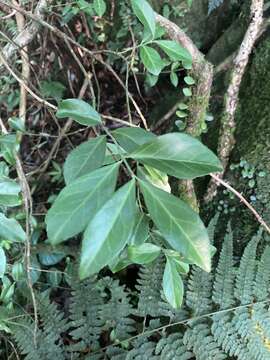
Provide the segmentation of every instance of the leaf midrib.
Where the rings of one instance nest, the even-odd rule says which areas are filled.
[[[159,201],[159,198],[153,193],[155,192],[151,192],[151,194],[156,200],[164,210],[172,221],[174,222],[176,226],[180,228],[182,232],[189,241],[190,242],[193,249],[194,250],[195,250],[197,254],[199,254],[199,258],[201,259],[201,257],[196,248],[194,247],[193,243],[190,238],[183,229],[178,223],[173,215],[174,214],[171,214],[163,203]]]
[[[115,170],[115,167],[112,167],[112,170],[105,175],[102,179],[100,183],[97,184],[84,200],[83,202],[79,203],[79,204],[74,211],[70,213],[65,222],[62,223],[62,226],[59,227],[58,230],[52,239],[57,239],[63,228],[65,227],[66,223],[68,223],[75,212],[77,212],[79,208],[84,206],[85,204],[97,189],[103,183],[107,180],[108,175],[111,174],[112,171]],[[61,214],[64,212],[60,212]]]

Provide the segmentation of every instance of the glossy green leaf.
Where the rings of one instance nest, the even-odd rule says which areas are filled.
[[[6,270],[6,256],[4,251],[1,246],[0,248],[0,278],[1,280],[4,275]]]
[[[171,192],[171,188],[169,182],[168,175],[156,169],[146,165],[144,167],[138,166],[137,174],[140,179],[145,180],[149,182],[153,185],[161,189],[170,193]]]
[[[178,272],[183,274],[187,274],[188,273],[190,269],[188,261],[187,261],[177,252],[173,250],[170,250],[166,249],[164,250],[163,250],[166,256],[166,257],[170,257],[175,264],[176,267]]]
[[[64,241],[76,235],[84,230],[94,215],[112,195],[115,189],[119,165],[119,163],[110,165],[94,171],[89,174],[75,180],[61,191],[46,216],[47,231],[49,239],[52,244],[56,244]]]
[[[149,73],[150,72],[147,72],[145,80],[146,84],[150,87],[152,87],[156,85],[159,79],[159,76],[154,75]]]
[[[139,183],[150,215],[156,226],[172,248],[180,253],[186,258],[190,259],[193,263],[199,266],[206,271],[210,271],[211,267],[211,263],[210,244],[207,232],[198,214],[194,211],[184,202],[175,196],[157,188],[146,182],[140,180]]]
[[[106,4],[104,0],[94,0],[93,5],[93,7],[96,13],[99,17],[101,17],[105,14],[106,10]]]
[[[124,247],[127,244],[130,230],[133,226],[136,211],[135,188],[135,180],[133,179],[118,190],[96,214],[88,226],[84,234],[82,245],[81,259],[80,264],[80,278],[83,279],[101,270],[104,266],[108,265],[111,261]]]
[[[4,214],[0,213],[0,239],[7,240],[11,242],[24,242],[26,239],[26,235],[23,229],[19,223],[14,219],[10,218],[10,219],[5,216]]]
[[[163,289],[166,299],[173,308],[180,308],[183,302],[184,288],[182,279],[177,270],[176,266],[174,262],[171,258],[167,258],[166,264],[163,276]]]
[[[12,117],[8,119],[9,126],[16,131],[24,132],[25,130],[25,125],[21,117]]]
[[[176,87],[177,87],[179,82],[177,74],[175,72],[171,72],[170,75],[170,80],[173,86]]]
[[[182,179],[191,179],[211,173],[221,171],[222,167],[220,162],[213,152],[196,139],[186,134],[174,133],[170,133],[157,137],[153,140],[141,146],[130,155],[130,157],[142,163],[153,167],[175,177]]]
[[[195,84],[195,80],[190,76],[185,76],[184,79],[185,83],[189,85],[194,85]]]
[[[175,41],[171,40],[158,40],[154,42],[169,56],[169,58],[173,61],[184,61],[191,62],[192,58],[189,52]]]
[[[135,216],[135,221],[133,230],[129,239],[129,244],[133,245],[138,246],[144,243],[147,239],[149,235],[149,221],[148,217],[144,214],[138,211],[137,212]]]
[[[19,195],[21,189],[19,184],[13,180],[3,177],[4,178],[0,178],[0,205],[6,206],[10,206],[11,207],[21,205],[21,199]]]
[[[60,102],[58,108],[56,115],[59,118],[64,118],[69,117],[79,123],[83,125],[90,126],[94,126],[101,123],[101,118],[94,108],[84,101],[79,99],[65,99]]]
[[[144,26],[145,27],[149,29],[152,35],[153,39],[155,35],[156,25],[155,14],[149,3],[145,0],[131,0],[132,8],[135,14],[140,21]]]
[[[111,164],[117,161],[120,161],[122,157],[125,157],[126,153],[126,151],[118,145],[117,145],[113,143],[107,143],[106,148],[104,163],[103,163],[104,165]]]
[[[128,152],[131,152],[138,148],[139,146],[144,144],[156,138],[156,136],[151,132],[150,132],[138,127],[124,127],[113,131],[112,134],[122,148]]]
[[[161,249],[160,247],[150,243],[145,243],[139,246],[132,246],[132,245],[128,247],[128,257],[131,262],[138,264],[147,264],[151,262],[157,258],[159,256]]]
[[[17,138],[15,134],[5,134],[0,136],[0,153],[6,161],[8,163],[11,165],[15,165],[16,161],[15,156],[19,149],[19,145],[17,141]]]
[[[140,50],[140,57],[146,69],[152,74],[156,76],[158,76],[164,67],[164,63],[159,54],[156,50],[148,46],[142,46]]]
[[[58,263],[66,256],[65,254],[61,252],[43,251],[38,253],[39,262],[43,265],[46,266],[50,266],[54,265]]]
[[[69,184],[77,178],[81,176],[85,175],[98,168],[102,165],[105,157],[106,143],[106,136],[101,136],[90,140],[79,145],[79,146],[69,153],[64,165],[64,176],[66,184]]]
[[[183,88],[183,94],[187,97],[191,97],[192,96],[192,92],[190,88]]]

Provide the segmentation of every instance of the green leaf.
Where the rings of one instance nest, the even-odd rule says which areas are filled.
[[[19,184],[13,180],[4,177],[0,179],[0,205],[6,206],[10,206],[11,207],[21,205],[21,200],[19,196],[21,189]]]
[[[103,165],[106,165],[111,164],[117,161],[120,161],[121,159],[121,155],[123,158],[126,154],[126,151],[118,145],[117,145],[113,143],[107,143],[106,148],[105,157]]]
[[[131,0],[132,8],[136,16],[139,20],[144,26],[145,27],[149,29],[152,35],[153,39],[155,35],[156,25],[155,14],[153,10],[149,4],[146,0]]]
[[[4,214],[0,213],[0,239],[7,240],[11,242],[24,242],[26,239],[26,235],[23,229],[19,223],[14,219],[10,218],[12,219],[7,218]]]
[[[164,67],[164,63],[159,54],[156,50],[148,46],[142,46],[140,50],[140,57],[146,69],[152,74],[156,76],[158,76]]]
[[[23,121],[22,122],[22,118],[18,117],[12,117],[8,119],[9,126],[16,131],[25,132],[25,125]]]
[[[183,94],[187,97],[191,97],[192,96],[192,92],[190,88],[183,88]]]
[[[119,162],[94,171],[89,174],[75,180],[61,191],[46,216],[47,231],[49,239],[52,244],[56,244],[64,241],[76,235],[84,230],[91,219],[94,215],[112,195],[114,191],[116,183],[119,165]]]
[[[156,85],[159,79],[159,76],[154,75],[149,73],[150,72],[147,72],[145,80],[146,84],[150,87],[152,87]]]
[[[167,257],[167,260],[163,276],[163,288],[164,294],[166,298],[170,305],[174,308],[180,308],[182,304],[183,300],[184,290],[183,282],[181,277],[178,273],[176,266],[173,260],[172,259]]]
[[[129,244],[136,246],[138,246],[144,243],[147,239],[149,235],[149,220],[145,214],[138,211],[137,212],[135,216],[135,223],[131,236],[129,240]]]
[[[59,103],[58,110],[56,116],[59,118],[64,118],[69,117],[71,118],[80,124],[88,126],[94,126],[101,123],[101,118],[94,108],[84,101],[79,99],[67,99],[63,100]]]
[[[98,16],[101,17],[105,14],[106,10],[106,4],[104,0],[94,0],[93,5],[95,11]]]
[[[135,180],[133,179],[124,186],[119,189],[111,198],[96,214],[90,223],[85,232],[83,239],[80,266],[80,278],[83,279],[101,270],[104,266],[108,265],[123,248],[127,244],[130,230],[133,226],[136,211],[135,188]]]
[[[172,71],[170,74],[170,78],[171,82],[174,87],[177,87],[179,82],[178,77],[176,73]]]
[[[159,256],[161,249],[160,247],[150,243],[145,243],[139,246],[129,246],[128,249],[128,257],[131,262],[138,264],[147,264],[151,262],[157,258]]]
[[[169,58],[173,61],[180,61],[192,62],[192,58],[189,52],[175,41],[169,40],[158,40],[154,42],[169,56]]]
[[[186,84],[190,85],[194,85],[195,84],[195,80],[190,76],[186,76],[185,78],[184,76],[184,80]]]
[[[176,116],[180,118],[184,118],[187,117],[188,114],[186,112],[179,110],[177,111],[176,112]]]
[[[64,165],[64,176],[66,184],[70,183],[77,178],[81,176],[85,175],[98,168],[102,165],[105,157],[106,143],[106,136],[100,136],[96,138],[83,143],[69,153]]]
[[[145,180],[149,182],[153,185],[161,189],[170,193],[171,192],[171,188],[169,182],[168,175],[156,169],[146,165],[144,167],[138,166],[137,171],[138,177],[143,180]]]
[[[17,153],[19,149],[19,145],[17,141],[17,138],[15,134],[6,134],[0,136],[0,144],[1,154],[7,162],[11,165],[15,165],[16,161],[15,157],[15,153]]]
[[[143,181],[139,180],[140,187],[142,191],[149,213],[156,226],[163,236],[173,249],[177,251],[186,258],[190,259],[195,264],[199,266],[206,271],[210,271],[211,267],[211,259],[209,238],[206,230],[198,214],[192,210],[189,206],[178,198]]]
[[[6,258],[4,250],[3,250],[1,246],[0,249],[0,279],[2,279],[5,273],[6,269]]]
[[[174,133],[170,133],[155,138],[155,139],[139,147],[139,148],[128,156],[142,163],[153,167],[175,177],[182,179],[191,179],[211,173],[221,171],[222,167],[220,162],[213,152],[196,139],[186,134]]]
[[[59,252],[45,251],[43,252],[39,252],[38,255],[39,261],[42,265],[46,266],[50,266],[54,265],[58,263],[66,256],[65,253]]]
[[[124,127],[113,131],[112,134],[114,138],[115,138],[122,148],[128,152],[131,152],[138,148],[139,146],[144,144],[156,138],[156,136],[152,133],[141,128],[137,127]]]

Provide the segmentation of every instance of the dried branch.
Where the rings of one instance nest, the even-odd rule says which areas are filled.
[[[264,0],[252,0],[251,9],[251,21],[237,55],[234,61],[234,67],[232,71],[230,83],[225,97],[224,106],[218,146],[218,154],[223,166],[223,172],[218,175],[219,178],[222,178],[227,167],[230,155],[235,143],[234,132],[236,127],[235,120],[235,113],[237,108],[240,85],[253,47],[257,39],[260,34],[263,21],[263,8]],[[206,202],[212,200],[216,193],[218,185],[215,181],[211,180],[205,197]]]
[[[231,192],[237,196],[240,200],[254,215],[259,223],[264,227],[266,231],[270,234],[270,228],[262,218],[252,206],[243,196],[242,194],[241,194],[226,182],[221,179],[220,178],[220,177],[214,174],[211,174],[213,181],[224,186],[226,188]]]
[[[34,313],[34,325],[35,323],[34,332],[34,343],[36,346],[36,339],[38,324],[38,315],[37,304],[32,281],[31,272],[30,267],[31,269],[31,224],[32,204],[32,200],[30,188],[25,175],[22,164],[19,154],[15,153],[16,165],[16,169],[21,187],[25,212],[26,219],[25,220],[26,244],[25,249],[25,262],[27,278],[27,284],[30,291]],[[10,134],[9,133],[3,122],[0,117],[0,122],[1,132],[6,135]]]
[[[0,0],[0,4],[4,5],[19,12],[29,18],[33,20],[44,27],[48,29],[57,36],[65,41],[67,41],[76,46],[82,50],[87,54],[88,54],[94,59],[106,68],[113,76],[124,90],[127,91],[127,94],[135,109],[140,117],[145,128],[148,129],[147,122],[140,108],[130,92],[127,90],[125,85],[121,79],[111,66],[110,64],[106,63],[99,54],[96,54],[87,48],[83,46],[75,40],[54,26],[45,21],[34,13],[27,11],[21,7],[15,5],[7,2],[3,0]]]
[[[13,39],[12,43],[7,44],[3,49],[3,54],[5,58],[10,60],[17,50],[17,48],[22,49],[29,45],[33,40],[36,36],[40,27],[38,22],[33,21],[29,26],[25,27],[24,22],[22,27],[18,28],[19,34]],[[46,10],[47,10],[48,6],[53,0],[39,0],[39,1],[35,9],[35,15],[41,19],[43,19]],[[13,1],[13,5],[16,7],[20,7],[17,2]],[[16,12],[16,16],[18,19],[19,14],[18,10],[14,9]],[[11,4],[2,3],[7,6],[10,7]],[[0,63],[0,69],[4,65]],[[22,20],[20,18],[19,22]]]

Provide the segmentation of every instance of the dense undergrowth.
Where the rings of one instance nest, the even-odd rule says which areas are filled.
[[[268,359],[270,339],[269,328],[269,309],[270,255],[267,235],[234,195],[225,189],[207,207],[202,200],[208,181],[203,176],[223,170],[219,160],[201,141],[201,136],[217,125],[219,115],[210,113],[208,100],[196,98],[201,86],[194,49],[199,42],[186,47],[174,37],[162,22],[168,18],[193,33],[187,21],[196,8],[203,8],[209,22],[220,16],[226,28],[219,27],[215,38],[227,31],[230,17],[241,16],[242,1],[201,1],[199,5],[191,1],[97,0],[13,2],[0,1],[0,56],[0,105],[1,109],[0,170],[0,358],[7,359],[49,360],[54,359],[171,360]],[[248,141],[249,134],[235,151],[229,173],[229,180],[242,181],[238,188],[258,211],[264,215],[267,201],[261,202],[261,189],[267,186],[268,170],[251,160],[242,149]],[[36,34],[22,51],[12,49],[24,30]],[[238,228],[235,214],[246,214],[250,228]],[[196,140],[190,130],[199,103],[203,110],[196,124]],[[203,52],[211,52],[211,37],[207,34]],[[249,106],[241,105],[237,116],[250,111]],[[215,147],[219,139],[211,139],[211,149]],[[163,20],[158,19],[153,9],[158,10]],[[253,61],[261,69],[258,56]],[[190,199],[196,197],[196,206]]]

